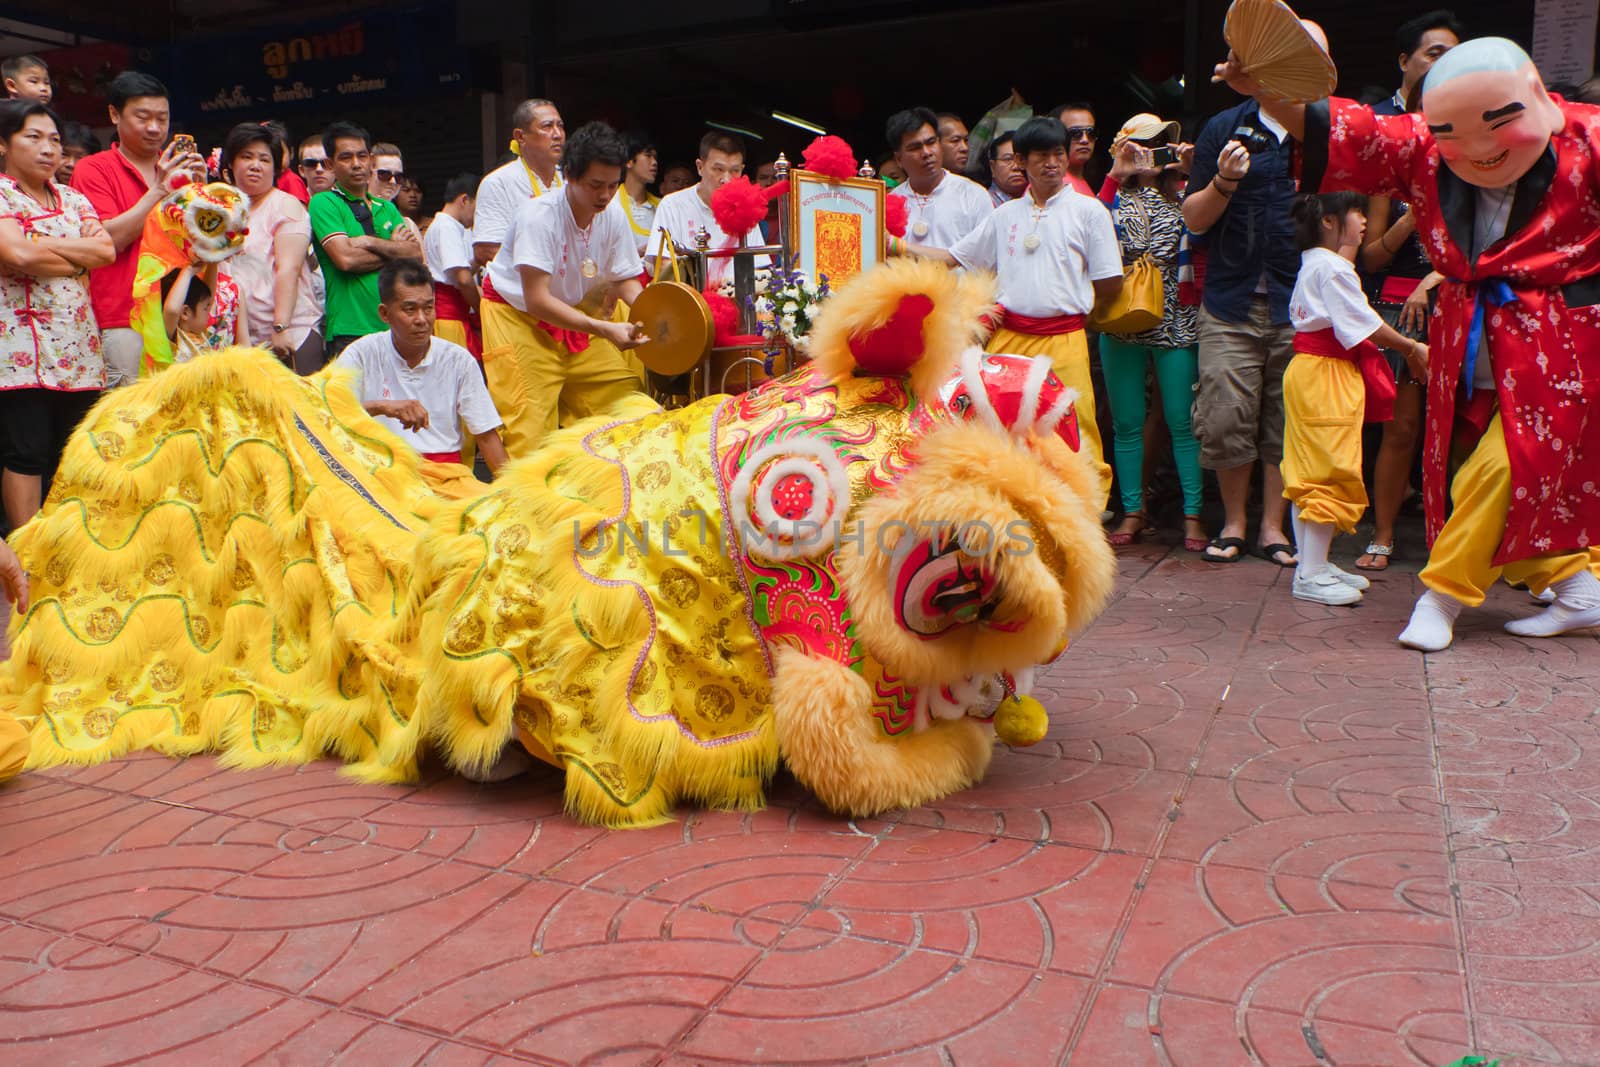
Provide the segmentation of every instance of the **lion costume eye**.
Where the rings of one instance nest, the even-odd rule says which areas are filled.
[[[767,443],[754,450],[744,463],[729,492],[729,502],[744,550],[751,556],[776,561],[803,558],[822,558],[838,542],[844,509],[849,507],[850,484],[842,462],[828,441],[814,438],[792,438]]]
[[[894,596],[896,619],[901,628],[924,637],[935,637],[957,626],[983,621],[992,615],[998,603],[998,582],[981,561],[966,554],[955,539],[938,548],[930,541],[919,542],[905,557],[894,572]]]

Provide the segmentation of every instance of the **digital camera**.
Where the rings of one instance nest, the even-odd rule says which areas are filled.
[[[1269,134],[1250,125],[1245,124],[1237,127],[1231,135],[1231,139],[1239,142],[1252,155],[1268,151],[1274,148],[1277,143],[1276,139]]]

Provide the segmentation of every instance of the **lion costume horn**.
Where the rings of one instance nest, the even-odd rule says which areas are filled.
[[[929,397],[957,371],[963,351],[978,344],[986,333],[982,318],[994,305],[993,283],[972,275],[954,273],[933,260],[895,259],[873,270],[867,279],[856,279],[829,298],[826,312],[811,331],[809,347],[815,367],[835,381],[858,374],[908,377],[914,394]]]

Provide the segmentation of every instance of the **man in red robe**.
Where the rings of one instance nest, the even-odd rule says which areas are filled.
[[[1446,276],[1432,326],[1424,485],[1430,558],[1420,577],[1426,588],[1400,641],[1425,652],[1448,648],[1460,609],[1480,604],[1497,577],[1557,595],[1543,614],[1506,624],[1514,635],[1547,637],[1600,624],[1600,555],[1593,547],[1600,539],[1600,164],[1600,109],[1551,99],[1529,57],[1509,39],[1485,38],[1466,42],[1437,61],[1422,84],[1422,113],[1381,118],[1365,107],[1337,98],[1305,106],[1275,101],[1231,56],[1215,73],[1239,91],[1252,95],[1303,144],[1302,189],[1352,190],[1406,201],[1417,215],[1419,233],[1434,267]],[[1471,448],[1465,462],[1447,487],[1450,454]]]

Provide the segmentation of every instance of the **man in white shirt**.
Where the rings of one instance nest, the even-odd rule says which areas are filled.
[[[664,238],[672,240],[678,249],[691,252],[696,249],[696,234],[703,228],[709,235],[709,248],[714,251],[745,247],[759,247],[762,240],[759,226],[739,238],[725,234],[711,211],[711,199],[716,190],[743,174],[746,155],[744,141],[739,137],[718,131],[710,131],[701,139],[696,166],[701,180],[697,184],[664,197],[657,207],[653,229],[644,255],[653,276]],[[729,257],[709,258],[705,288],[716,288],[733,277],[733,259]],[[754,264],[759,268],[770,265],[768,257],[762,256]]]
[[[483,266],[493,259],[522,202],[561,186],[564,180],[560,168],[565,149],[565,127],[559,112],[550,100],[530,99],[519,104],[512,116],[514,127],[509,148],[516,157],[485,176],[477,194],[474,239],[476,265]]]
[[[1097,426],[1085,322],[1097,303],[1113,299],[1121,291],[1123,276],[1121,253],[1110,215],[1098,200],[1084,196],[1066,185],[1069,148],[1065,129],[1054,119],[1034,118],[1014,133],[1013,146],[1029,180],[1028,194],[994,209],[981,225],[941,256],[951,265],[996,272],[1003,320],[986,347],[989,351],[1049,357],[1057,376],[1078,395],[1075,404],[1080,430],[1099,475],[1102,510],[1109,495],[1111,477]]]
[[[655,214],[661,199],[650,193],[648,186],[656,181],[659,166],[656,148],[645,135],[637,131],[630,131],[624,135],[628,154],[628,162],[625,168],[623,185],[619,188],[618,197],[629,217],[637,248],[641,255],[645,253],[654,225]]]
[[[434,284],[436,309],[434,334],[467,349],[476,359],[481,359],[482,349],[478,321],[480,294],[474,278],[475,268],[472,240],[475,206],[475,192],[479,183],[478,175],[462,173],[446,184],[444,205],[434,219],[423,239],[424,257]]]
[[[943,166],[937,116],[928,108],[916,108],[891,115],[886,126],[886,139],[897,163],[906,171],[907,179],[888,194],[906,198],[908,210],[907,240],[914,247],[949,249],[984,222],[994,209],[989,194],[975,182],[947,171]]]
[[[612,128],[596,121],[577,130],[566,147],[568,183],[550,195],[524,201],[485,275],[481,316],[484,339],[484,367],[492,397],[508,417],[505,436],[508,453],[519,458],[530,453],[557,424],[558,409],[580,418],[606,413],[627,417],[659,410],[640,390],[641,381],[622,353],[648,341],[636,325],[604,319],[601,309],[609,289],[630,307],[640,294],[642,265],[626,215],[616,197],[627,158],[625,143]]]
[[[498,473],[508,459],[498,431],[502,423],[473,358],[465,349],[433,335],[434,291],[429,271],[420,260],[405,258],[388,261],[379,273],[380,313],[390,330],[361,337],[343,349],[337,364],[358,371],[357,393],[366,411],[412,446],[425,459],[440,463],[461,463],[464,424],[491,471]]]

